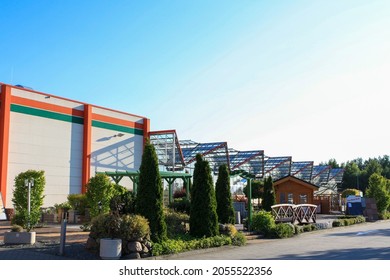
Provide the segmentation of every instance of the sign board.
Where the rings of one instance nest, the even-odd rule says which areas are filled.
[[[3,202],[1,192],[0,195],[0,220],[7,220],[5,211],[4,204]]]
[[[347,203],[360,203],[362,202],[362,198],[361,196],[357,196],[351,195],[346,198]]]

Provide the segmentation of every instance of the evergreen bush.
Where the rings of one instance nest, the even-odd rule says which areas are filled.
[[[166,240],[167,236],[167,229],[164,216],[163,207],[163,189],[158,164],[158,159],[154,147],[148,139],[145,145],[140,168],[139,183],[136,201],[136,209],[137,213],[146,218],[149,222],[151,233],[151,238],[154,242]]]
[[[264,234],[265,236],[269,236],[276,224],[274,218],[271,213],[263,210],[261,210],[253,215],[252,220],[252,230]]]
[[[211,237],[205,237],[198,239],[182,240],[178,240],[168,239],[159,243],[153,243],[152,252],[153,256],[155,256],[178,253],[190,250],[203,249],[207,248],[218,247],[226,245],[232,245],[232,240],[230,237],[222,235],[218,235]]]
[[[131,214],[127,215],[123,215],[121,218],[120,231],[120,238],[127,241],[134,240],[132,241],[143,239],[149,239],[150,237],[150,229],[149,224],[147,219],[139,215]]]
[[[114,195],[110,201],[110,209],[111,211],[119,213],[119,215],[134,214],[135,212],[135,198],[136,200],[134,193],[126,189],[125,188],[125,192],[119,192],[118,194]]]
[[[191,203],[190,226],[190,234],[195,237],[209,237],[219,235],[218,218],[216,210],[216,201],[215,192],[211,175],[211,170],[208,162],[204,160],[200,154],[197,154],[193,178],[193,185],[191,189]]]
[[[178,212],[189,214],[190,214],[191,208],[191,202],[185,197],[181,197],[183,198],[176,198],[168,207]]]
[[[167,230],[168,238],[175,238],[176,236],[180,236],[185,234],[189,231],[188,227],[189,223],[189,215],[183,213],[172,211],[171,209],[167,209],[165,213],[165,217],[167,226]]]
[[[101,214],[93,218],[91,222],[91,228],[90,237],[95,239],[108,238],[119,238],[126,241],[143,239],[144,238],[148,239],[150,234],[148,222],[144,217],[137,215],[133,214],[121,216],[117,215],[111,214]]]
[[[235,215],[233,206],[232,201],[232,197],[230,187],[230,182],[228,166],[224,164],[219,167],[218,178],[216,184],[216,197],[217,207],[216,209],[219,223],[226,224],[235,224]]]
[[[288,238],[293,236],[294,234],[294,228],[289,225],[290,224],[282,223],[278,223],[280,224],[276,224],[275,227],[273,227],[271,231],[272,231],[271,235],[276,238]]]
[[[271,205],[272,207],[275,203],[276,205],[276,197],[273,185],[273,181],[271,176],[265,178],[264,184],[264,188],[262,204],[263,210],[267,211],[271,211]]]
[[[91,224],[91,228],[90,237],[95,238],[93,239],[108,238],[120,238],[121,228],[121,219],[118,215],[106,214],[100,214],[92,219]]]
[[[390,204],[390,194],[387,188],[387,183],[388,185],[386,178],[376,173],[373,173],[369,178],[368,186],[369,186],[366,192],[366,196],[375,199],[377,208],[378,209],[378,213],[383,214],[389,208]]]

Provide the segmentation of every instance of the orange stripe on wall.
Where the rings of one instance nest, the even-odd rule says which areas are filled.
[[[10,116],[11,98],[11,87],[7,85],[1,85],[1,89],[0,120],[0,189],[4,202],[4,207],[6,207],[7,201],[7,185],[8,165],[9,143]]]
[[[22,105],[34,108],[42,109],[45,110],[60,113],[74,116],[83,117],[84,115],[83,111],[81,110],[66,107],[47,103],[39,101],[33,100],[28,99],[16,96],[12,96],[10,101],[14,104]]]
[[[116,118],[93,113],[92,115],[92,119],[95,120],[104,122],[112,124],[120,125],[133,128],[137,128],[142,130],[144,127],[144,125],[139,123],[137,123],[130,121],[125,120]]]
[[[83,194],[86,193],[86,186],[89,181],[90,177],[91,159],[91,155],[92,123],[92,106],[90,105],[84,105],[84,125],[83,132],[84,130],[83,137],[83,162],[82,167],[83,165],[82,174],[81,191]]]
[[[143,121],[143,136],[144,134],[143,139],[144,137],[143,142],[143,147],[145,147],[146,141],[150,136],[150,119],[146,118],[144,118]]]

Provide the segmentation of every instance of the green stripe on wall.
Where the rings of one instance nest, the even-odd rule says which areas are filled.
[[[143,130],[138,129],[114,124],[107,123],[99,121],[93,120],[92,122],[92,126],[95,127],[107,129],[116,131],[121,132],[129,133],[137,135],[143,135]]]
[[[37,116],[46,118],[51,119],[68,122],[79,124],[83,124],[84,122],[83,118],[75,116],[58,113],[44,110],[15,104],[11,104],[11,111],[14,112],[21,113],[29,115]]]
[[[25,106],[15,104],[11,104],[11,111],[24,114],[52,119],[62,121],[79,124],[84,124],[84,119],[80,117],[63,114],[44,110]],[[119,125],[107,123],[99,121],[93,120],[92,122],[92,126],[116,131],[121,132],[129,133],[137,135],[143,135],[143,130],[138,129]]]

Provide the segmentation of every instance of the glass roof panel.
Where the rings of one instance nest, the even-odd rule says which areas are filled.
[[[229,150],[230,166],[231,170],[244,170],[251,174],[255,175],[258,177],[263,177],[264,163],[264,151],[260,150],[250,151],[238,151],[231,149]]]
[[[227,164],[229,167],[229,156],[227,144],[226,142],[202,143],[197,143],[193,141],[186,140],[184,141],[180,141],[181,148],[183,152],[184,161],[186,165],[193,163],[196,159],[196,155],[200,154],[209,162],[210,166],[214,173],[218,173],[218,167],[223,164]]]
[[[344,169],[342,168],[334,168],[330,170],[329,179],[329,181],[333,181],[337,184],[342,182],[344,171]]]
[[[324,165],[313,166],[313,172],[311,182],[313,184],[320,186],[327,183],[329,179],[329,175],[331,168],[330,166]]]
[[[178,138],[175,130],[170,130],[168,131],[158,131],[150,132],[149,136],[151,143],[155,148],[159,163],[159,165],[164,167],[168,170],[182,170],[184,167],[184,160],[180,145],[179,144]]]
[[[313,169],[313,161],[304,161],[300,162],[292,162],[291,169],[291,175],[300,179],[303,180],[310,182],[311,180]]]
[[[267,176],[271,176],[274,181],[287,176],[290,175],[291,169],[291,158],[292,157],[288,156],[286,157],[269,157],[265,160],[264,167],[264,175]]]

